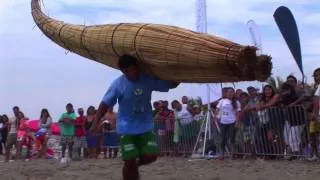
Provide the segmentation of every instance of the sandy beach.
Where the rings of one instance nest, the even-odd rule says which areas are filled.
[[[298,161],[262,161],[254,160],[250,161],[236,160],[228,160],[224,161],[212,160],[200,160],[190,161],[184,158],[161,158],[154,164],[141,168],[141,179],[146,180],[233,180],[265,180],[269,179],[276,180],[285,180],[289,179],[300,180],[314,180],[320,177],[320,164]],[[61,168],[56,160],[35,160],[28,162],[17,161],[10,163],[0,163],[0,179],[9,180],[51,180],[55,179],[72,180],[86,180],[90,179],[99,180],[120,180],[122,163],[120,159],[108,160],[104,160],[86,160],[74,162],[67,168]]]

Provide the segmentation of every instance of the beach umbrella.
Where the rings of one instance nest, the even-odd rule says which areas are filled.
[[[39,130],[39,126],[40,122],[39,120],[29,120],[28,123],[28,128],[32,130],[31,131],[35,132]]]
[[[51,131],[52,135],[60,135],[60,128],[58,123],[53,123],[51,126]]]
[[[32,129],[31,130],[31,131],[36,132],[39,130],[40,120],[29,120],[28,123],[28,128]],[[60,128],[58,123],[52,123],[51,126],[51,131],[53,135],[60,135]]]

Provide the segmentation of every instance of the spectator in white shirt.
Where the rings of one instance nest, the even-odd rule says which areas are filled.
[[[217,106],[217,112],[219,115],[220,119],[221,139],[221,149],[222,153],[220,159],[222,160],[224,159],[224,155],[228,141],[229,140],[230,140],[231,146],[231,152],[233,151],[234,147],[233,148],[235,141],[235,126],[239,118],[239,112],[241,111],[241,107],[240,103],[236,98],[234,89],[230,87],[227,91],[226,93],[226,97],[220,100]]]

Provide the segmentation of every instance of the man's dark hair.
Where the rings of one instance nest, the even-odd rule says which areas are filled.
[[[313,75],[314,77],[316,73],[316,72],[320,71],[320,68],[318,68],[314,70]]]
[[[286,79],[288,80],[289,79],[293,79],[297,84],[297,78],[295,76],[291,75],[289,75],[289,77],[288,75]]]
[[[172,110],[175,103],[179,104],[181,103],[177,100],[173,100],[171,103]]]
[[[131,66],[136,66],[138,65],[137,60],[135,57],[128,55],[125,54],[125,55],[120,56],[118,60],[118,66],[121,71],[122,71],[130,67]]]
[[[291,91],[295,91],[293,87],[289,84],[287,83],[283,83],[281,87],[280,91],[285,91],[290,90]]]
[[[65,106],[68,107],[72,107],[73,109],[73,105],[70,103],[69,103]]]
[[[163,101],[164,106],[167,108],[168,108],[169,104],[169,102],[165,100],[166,101]]]
[[[256,88],[252,87],[254,86],[251,86],[247,87],[247,90],[248,92],[252,90],[252,91],[256,91]]]
[[[295,89],[291,85],[287,83],[283,83],[280,90],[280,94],[281,96],[282,102],[284,105],[288,105],[294,102],[297,98]],[[289,91],[289,94],[283,94],[283,92],[286,92],[284,91]]]
[[[223,87],[222,90],[222,98],[225,98],[225,94],[229,88],[230,87]]]
[[[157,102],[156,100],[153,104],[153,106],[154,108],[158,106],[159,104],[158,100]]]
[[[19,111],[19,107],[18,106],[14,106],[13,109],[14,110],[15,110]]]
[[[240,95],[240,97],[244,96],[248,97],[249,96],[248,93],[244,92],[243,91]]]

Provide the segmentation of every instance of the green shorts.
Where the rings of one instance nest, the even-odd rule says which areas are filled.
[[[144,155],[158,155],[159,153],[158,144],[157,146],[155,134],[152,132],[147,132],[142,134],[136,135],[121,135],[120,140],[120,149],[123,161],[124,160],[129,160],[134,159],[140,157]]]

